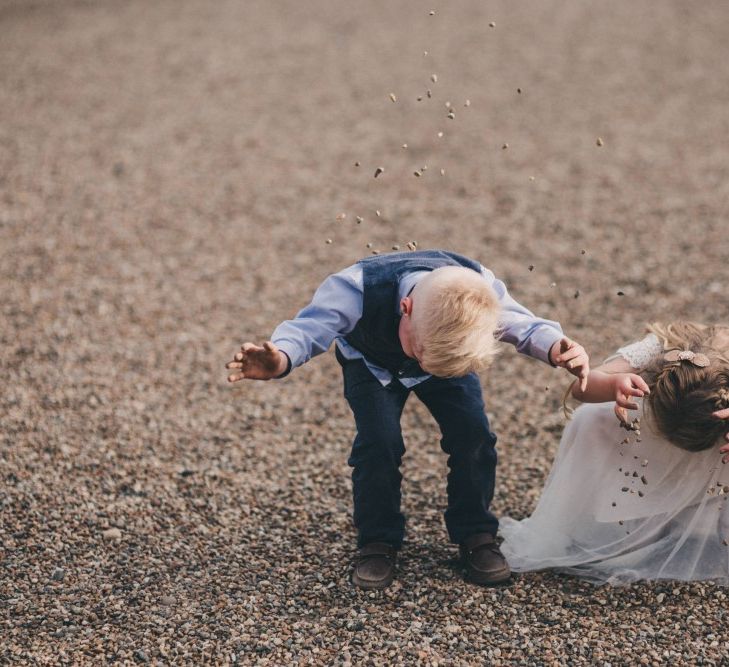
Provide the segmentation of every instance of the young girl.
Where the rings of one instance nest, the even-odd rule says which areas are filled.
[[[587,391],[573,385],[571,395],[586,404],[579,407],[564,432],[553,467],[534,513],[524,521],[502,520],[503,551],[515,572],[553,568],[598,582],[620,583],[644,579],[712,580],[729,585],[729,468],[722,466],[722,453],[729,453],[725,437],[729,404],[729,328],[679,322],[669,325],[651,324],[644,340],[625,346],[588,375]],[[628,410],[638,411],[632,420]]]

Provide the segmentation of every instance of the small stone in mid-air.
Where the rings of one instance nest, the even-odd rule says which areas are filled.
[[[429,88],[426,92],[426,94],[428,98],[432,98],[432,92]]]
[[[377,167],[374,173],[374,178],[376,178],[381,174],[384,172],[384,168],[380,167]]]
[[[377,217],[381,217],[381,213],[380,210],[376,210],[375,212]]]
[[[397,101],[397,98],[395,94],[394,93],[390,93],[389,96],[391,100],[393,103]]]
[[[448,113],[447,116],[450,119],[454,119],[455,117],[454,111],[453,113],[452,111]]]
[[[617,291],[617,296],[623,296],[626,294],[622,291]]]
[[[596,141],[596,145],[601,148],[604,144],[603,139],[600,137],[598,137]]]
[[[433,73],[431,76],[431,81],[434,83],[436,83],[438,80],[437,74]]]

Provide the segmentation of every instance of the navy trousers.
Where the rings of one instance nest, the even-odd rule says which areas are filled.
[[[348,463],[353,469],[354,523],[358,531],[358,547],[377,541],[386,542],[399,548],[404,538],[405,518],[401,511],[401,460],[405,451],[400,424],[401,414],[411,390],[423,402],[435,419],[441,430],[441,447],[448,456],[449,471],[447,481],[448,506],[444,515],[450,541],[459,543],[474,533],[486,532],[496,535],[499,520],[488,510],[494,491],[496,460],[496,437],[490,430],[484,406],[479,378],[473,373],[461,378],[430,378],[409,390],[396,379],[385,387],[370,373],[362,359],[346,360],[337,350],[337,358],[343,370],[345,396],[354,415],[357,431]]]

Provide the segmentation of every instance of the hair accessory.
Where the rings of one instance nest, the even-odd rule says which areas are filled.
[[[688,350],[671,350],[664,355],[664,360],[675,363],[679,363],[682,361],[688,361],[694,365],[703,368],[710,365],[710,360],[706,355]]]

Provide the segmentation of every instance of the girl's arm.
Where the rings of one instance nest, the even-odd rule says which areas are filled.
[[[635,410],[639,407],[632,401],[632,397],[642,397],[650,393],[650,389],[644,379],[636,373],[626,360],[619,358],[610,361],[590,371],[586,389],[582,390],[577,382],[573,384],[571,393],[574,398],[582,402],[595,403],[616,401],[616,413],[621,420],[627,421],[627,410]]]

